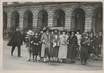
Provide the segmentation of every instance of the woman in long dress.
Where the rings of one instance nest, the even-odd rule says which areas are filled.
[[[54,61],[58,62],[56,61],[58,61],[58,57],[59,45],[59,37],[58,30],[56,29],[54,30],[53,43],[53,55]]]
[[[50,58],[52,62],[53,60],[53,44],[54,34],[53,30],[51,30],[50,39]]]
[[[31,42],[33,39],[34,32],[32,30],[28,30],[27,33],[26,37],[25,38],[26,42],[26,46],[28,49],[29,57],[28,61],[32,60],[31,59],[32,51]]]
[[[33,58],[33,62],[38,60],[39,52],[40,51],[39,48],[40,44],[40,40],[38,34],[39,33],[35,33],[35,34],[32,41],[31,40],[32,52]],[[34,61],[34,57],[35,55],[35,59]]]
[[[82,36],[78,31],[76,34],[78,46],[77,51],[78,56],[77,56],[79,60],[80,56],[80,53],[81,49],[80,51],[81,47],[81,42]]]
[[[58,56],[60,62],[64,62],[62,61],[65,60],[67,57],[67,41],[68,37],[65,33],[65,30],[64,32],[63,30],[62,35],[60,35],[59,39],[60,37],[60,42],[59,40],[60,44]]]
[[[45,63],[47,60],[47,56],[50,61],[50,34],[48,30],[45,32],[44,32],[41,38],[42,43],[41,56],[44,60]]]
[[[44,59],[45,55],[46,42],[46,35],[45,31],[44,31],[41,37],[42,46],[41,51],[41,59]]]

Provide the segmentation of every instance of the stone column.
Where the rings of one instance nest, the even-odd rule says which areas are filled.
[[[11,25],[11,12],[7,12],[7,31],[10,31]]]
[[[48,27],[52,27],[53,25],[53,19],[54,11],[50,8],[48,11]]]
[[[93,31],[92,30],[92,25],[93,13],[93,8],[89,8],[89,6],[86,10],[85,19],[85,32]]]
[[[37,26],[38,14],[38,9],[33,9],[33,28],[36,28]]]
[[[19,11],[19,26],[21,29],[22,31],[23,29],[23,23],[24,17],[23,19],[24,15],[24,11],[20,10],[22,11]]]
[[[72,14],[71,16],[72,13],[72,9],[70,8],[65,8],[64,12],[65,10],[65,29],[69,30],[70,32],[71,28],[71,20]]]

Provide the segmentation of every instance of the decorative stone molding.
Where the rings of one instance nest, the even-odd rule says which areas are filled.
[[[72,18],[73,14],[72,16],[73,11],[77,8],[80,8],[84,10],[85,14],[85,32],[90,31],[94,28],[92,28],[93,26],[93,19],[94,13],[93,15],[94,11],[94,7],[95,8],[99,6],[95,4],[95,6],[93,3],[93,5],[86,3],[81,3],[83,4],[79,3],[68,3],[70,4],[66,3],[66,4],[64,3],[62,4],[54,4],[48,5],[50,4],[44,5],[38,5],[34,6],[36,5],[28,6],[22,6],[18,7],[20,6],[16,7],[17,6],[12,7],[8,7],[3,10],[7,11],[7,28],[10,29],[11,25],[11,16],[13,11],[18,11],[19,13],[19,18],[20,16],[19,20],[20,22],[19,21],[19,26],[20,26],[22,30],[23,28],[23,23],[24,17],[23,19],[24,15],[24,14],[26,10],[30,10],[33,14],[33,28],[36,28],[37,27],[38,15],[39,12],[44,9],[46,12],[47,10],[48,16],[48,25],[49,27],[53,27],[54,26],[53,21],[54,17],[53,19],[55,11],[59,9],[63,10],[65,14],[65,29],[68,29],[69,31],[74,29],[74,26],[72,22]]]

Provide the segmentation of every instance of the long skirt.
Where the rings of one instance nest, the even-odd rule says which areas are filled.
[[[43,57],[50,57],[50,47],[46,47],[45,52],[45,56]]]
[[[53,57],[53,44],[51,42],[50,47],[50,57]]]
[[[67,57],[67,45],[60,45],[59,49],[58,58],[62,59],[66,59]]]
[[[45,44],[42,44],[41,53],[41,57],[44,57],[45,56],[45,52],[46,46]]]
[[[41,52],[42,44],[40,44],[39,47],[39,55],[41,58]]]
[[[55,57],[58,57],[59,47],[60,46],[57,46],[53,47],[53,55],[51,56]]]
[[[39,46],[35,45],[34,47],[33,45],[32,51],[34,55],[39,55]]]
[[[69,47],[68,54],[68,58],[73,59],[75,59],[77,54],[77,49],[76,45],[70,45]]]
[[[42,44],[41,55],[41,57],[45,57],[50,56],[50,47],[45,45],[46,44]]]
[[[83,46],[82,45],[81,50],[80,56],[81,60],[85,60],[86,59],[87,60],[89,56],[89,51],[90,47],[88,46]]]

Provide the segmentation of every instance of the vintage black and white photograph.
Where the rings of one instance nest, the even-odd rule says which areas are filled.
[[[82,71],[96,71],[103,70],[103,2],[98,1],[100,2],[4,2],[2,3],[3,11],[3,16],[2,14],[3,20],[3,69],[6,70],[23,70],[27,71],[30,70],[37,71],[42,70],[59,71],[64,70],[71,71],[69,70]]]

